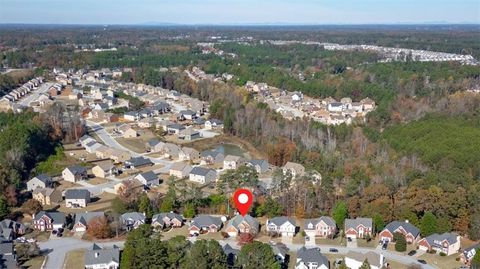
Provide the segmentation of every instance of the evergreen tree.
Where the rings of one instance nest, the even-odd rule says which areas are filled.
[[[205,269],[221,269],[226,268],[227,258],[222,248],[219,243],[215,240],[197,240],[191,248],[187,259],[188,259],[186,268]]]
[[[380,214],[376,213],[375,213],[373,217],[373,220],[376,232],[379,232],[383,230],[385,226],[385,223],[382,216]]]
[[[335,206],[332,213],[333,218],[336,222],[338,227],[343,227],[345,219],[348,217],[348,212],[346,204],[344,201],[338,201]]]
[[[276,259],[274,254],[270,245],[258,241],[254,241],[254,242],[244,245],[238,255],[237,261],[237,265],[245,269],[254,269],[258,268],[273,269],[280,269],[281,267]]]
[[[367,259],[365,259],[365,260],[359,269],[371,269],[370,265]]]
[[[184,205],[183,216],[187,218],[191,218],[195,216],[196,212],[196,209],[194,204],[190,202],[189,202]]]
[[[403,252],[406,251],[407,247],[407,244],[406,239],[404,235],[400,233],[395,233],[394,236],[395,246],[395,250],[399,252]]]
[[[10,209],[6,200],[2,197],[0,197],[0,219],[3,219],[7,217],[10,213]]]
[[[480,269],[480,249],[477,249],[477,251],[475,255],[472,260],[471,265],[472,265],[472,269]]]
[[[421,220],[420,229],[422,235],[424,236],[428,236],[432,234],[437,232],[438,227],[437,226],[437,219],[434,214],[430,212],[426,212],[422,218]]]
[[[138,207],[140,212],[145,213],[145,215],[147,218],[151,218],[153,216],[154,212],[152,205],[150,200],[146,194],[145,194],[141,196],[140,199]]]

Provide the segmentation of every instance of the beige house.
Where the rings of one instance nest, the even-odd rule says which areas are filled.
[[[62,176],[65,181],[74,182],[85,180],[88,176],[86,168],[78,165],[77,165],[65,168],[62,172]]]
[[[224,159],[223,163],[223,167],[225,170],[232,169],[236,169],[242,165],[243,165],[245,161],[244,160],[242,157],[233,155],[227,155]]]
[[[287,162],[283,167],[282,169],[284,174],[285,174],[288,172],[290,172],[293,178],[299,177],[305,174],[305,167],[302,165],[297,163],[291,162]]]
[[[62,200],[62,195],[60,191],[50,188],[36,188],[32,193],[32,198],[36,200],[42,204],[43,205],[51,205],[55,203],[60,203]]]
[[[127,130],[123,133],[123,137],[126,138],[134,138],[138,136],[137,130],[136,132],[133,128],[131,128]]]
[[[92,173],[97,177],[102,178],[106,178],[115,174],[117,171],[116,167],[111,163],[101,163],[92,168]]]
[[[189,164],[178,162],[180,163],[174,163],[171,168],[169,172],[170,176],[174,176],[180,179],[188,177],[192,169],[192,168]]]
[[[192,148],[187,147],[183,147],[179,153],[178,156],[179,156],[179,160],[184,161],[196,161],[200,159],[200,152]]]
[[[110,157],[114,162],[115,163],[122,163],[131,158],[131,156],[129,152],[121,150],[116,149],[112,149],[112,151]]]
[[[110,148],[106,146],[103,145],[98,148],[97,149],[95,152],[97,158],[104,159],[110,158],[111,155],[113,150]]]

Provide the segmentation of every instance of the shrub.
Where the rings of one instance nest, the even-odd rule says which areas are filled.
[[[442,256],[447,256],[447,254],[443,252],[440,252],[439,255]]]

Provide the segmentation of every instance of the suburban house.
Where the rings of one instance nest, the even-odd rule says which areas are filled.
[[[43,205],[51,205],[53,204],[62,202],[63,198],[62,197],[62,193],[58,190],[57,190],[50,188],[36,188],[32,193],[32,198],[36,200],[42,204]]]
[[[210,119],[206,121],[205,122],[205,129],[209,130],[216,129],[223,129],[223,121],[216,119]]]
[[[135,229],[137,229],[140,225],[145,224],[145,220],[146,218],[144,214],[143,213],[135,212],[128,212],[130,213],[125,213],[121,215],[120,219],[122,224],[124,228],[128,231]]]
[[[362,238],[371,237],[373,233],[373,223],[371,218],[358,218],[354,219],[345,219],[345,235],[347,238],[351,238],[353,239],[358,238]]]
[[[62,172],[62,176],[65,181],[74,182],[75,184],[75,182],[87,179],[88,177],[87,169],[84,167],[77,165],[65,168]]]
[[[227,232],[230,237],[234,237],[241,233],[249,233],[253,235],[256,235],[259,231],[260,226],[259,221],[252,217],[253,216],[247,215],[243,216],[239,214],[234,217],[228,221],[227,226],[226,224],[225,232]]]
[[[177,117],[178,119],[183,120],[192,120],[196,118],[197,118],[197,113],[195,111],[189,110],[183,110],[181,111],[180,111]]]
[[[184,218],[181,215],[171,212],[167,213],[161,213],[157,214],[152,217],[152,226],[158,229],[158,228],[162,229],[168,227],[182,227],[184,222]]]
[[[170,176],[174,176],[180,179],[188,177],[192,169],[193,169],[189,164],[181,162],[177,162],[172,165],[169,172]]]
[[[94,243],[91,249],[87,250],[85,253],[84,263],[85,269],[99,269],[103,268],[108,269],[116,269],[120,268],[120,249],[115,245],[111,248],[103,248]]]
[[[125,112],[123,117],[125,118],[123,119],[130,121],[134,121],[139,120],[140,116],[138,113],[139,112],[133,111],[128,111],[130,112]]]
[[[461,262],[468,266],[470,265],[473,258],[476,254],[476,253],[480,252],[480,244],[477,244],[470,247],[464,249],[462,253],[460,254],[460,258]]]
[[[201,137],[200,132],[195,130],[196,129],[190,128],[186,128],[188,129],[181,130],[178,135],[178,138],[181,139],[188,141],[191,141],[197,139]]]
[[[148,186],[157,186],[160,184],[158,176],[152,171],[150,171],[143,173],[139,174],[133,178],[135,179],[142,183],[143,185]]]
[[[69,189],[65,191],[65,197],[66,207],[73,208],[86,207],[87,205],[90,201],[90,192],[86,189]]]
[[[434,251],[439,254],[443,252],[448,256],[457,253],[460,249],[461,245],[460,240],[460,235],[453,233],[444,233],[442,234],[433,234],[422,239],[418,241],[418,246],[420,250],[427,251]]]
[[[223,224],[221,219],[222,218],[213,216],[207,215],[198,215],[191,221],[189,229],[189,234],[202,233],[207,233],[218,232],[221,228]]]
[[[297,252],[297,257],[295,267],[295,269],[328,269],[330,268],[328,259],[320,252],[320,249],[316,248],[312,248],[308,249],[304,247],[301,247]]]
[[[195,182],[202,184],[211,183],[209,182],[215,181],[217,177],[217,173],[215,170],[207,168],[199,167],[194,167],[191,171],[189,175],[189,180]]]
[[[102,159],[106,159],[110,158],[112,153],[113,149],[103,145],[101,145],[96,151],[95,153],[96,157]]]
[[[179,154],[181,151],[180,145],[179,147],[178,145],[171,143],[163,143],[156,147],[160,150],[157,151],[162,154],[164,158],[169,158],[173,159],[178,158]]]
[[[22,223],[18,222],[9,219],[5,219],[1,221],[0,222],[0,242],[5,241],[10,241],[25,233],[26,229],[24,225]]]
[[[400,233],[404,235],[407,242],[410,243],[414,243],[419,239],[420,235],[420,230],[416,227],[407,221],[393,221],[388,224],[379,234],[379,236],[380,240],[386,242],[384,241],[392,242],[394,237],[395,232],[396,233]]]
[[[179,160],[182,161],[196,161],[200,159],[200,152],[192,148],[187,147],[183,147],[179,153],[178,154]]]
[[[371,269],[382,269],[386,263],[386,261],[383,255],[372,251],[370,251],[364,254],[362,253],[350,251],[346,254],[345,259],[345,263],[348,268],[353,269],[358,269],[361,267],[365,260],[368,260]]]
[[[288,255],[289,250],[285,244],[281,243],[274,243],[270,242],[270,245],[277,261],[282,265],[286,265],[285,263],[287,258],[289,254]]]
[[[35,230],[44,231],[56,230],[63,227],[65,224],[65,214],[61,212],[52,212],[40,211],[40,212],[34,215],[33,218],[33,227]]]
[[[181,133],[179,132],[183,130],[186,128],[182,125],[178,124],[171,124],[166,127],[166,130],[168,134],[175,134],[177,135]]]
[[[114,175],[117,174],[117,168],[111,163],[101,163],[92,168],[92,172],[95,177],[104,178],[106,178]]]
[[[78,232],[84,232],[88,229],[88,225],[90,221],[96,218],[100,218],[105,216],[104,212],[86,212],[84,213],[76,213],[75,215],[75,219],[73,229],[73,231]]]
[[[333,238],[337,232],[337,228],[335,220],[333,218],[326,216],[322,216],[322,217],[314,219],[306,219],[305,222],[304,230],[307,236],[314,238],[314,237]]]
[[[114,163],[122,163],[130,159],[131,157],[130,153],[127,151],[116,149],[111,149],[110,158],[110,159],[114,161]]]
[[[27,189],[28,191],[32,191],[36,189],[37,188],[44,188],[51,187],[53,182],[51,177],[45,174],[41,174],[27,181]]]
[[[302,165],[297,163],[291,162],[287,162],[283,167],[282,169],[284,174],[287,174],[287,172],[290,172],[293,178],[299,177],[304,175],[305,171],[305,167]]]
[[[248,160],[246,163],[247,166],[250,166],[254,168],[258,174],[264,173],[268,171],[269,167],[269,164],[267,160],[257,159],[251,159],[253,160]]]
[[[117,130],[121,135],[122,133],[123,138],[134,138],[138,136],[137,130],[136,132],[130,125],[126,124],[121,124],[117,129]]]
[[[150,159],[145,158],[141,156],[139,157],[133,157],[130,159],[125,161],[125,166],[126,168],[135,169],[142,168],[140,167],[152,166],[153,164]]]
[[[205,151],[201,153],[201,164],[213,165],[218,164],[223,164],[224,156],[224,154],[218,151]]]
[[[147,149],[147,151],[154,152],[160,152],[163,147],[163,146],[165,143],[160,141],[157,139],[150,139],[145,145]]]
[[[224,158],[223,163],[223,169],[227,170],[230,169],[234,170],[241,166],[244,162],[244,160],[242,157],[238,156],[230,155],[228,155]]]
[[[295,220],[289,217],[282,216],[280,217],[275,217],[266,221],[266,231],[271,234],[278,234],[282,236],[283,237],[292,237],[295,235],[296,229],[296,224]]]

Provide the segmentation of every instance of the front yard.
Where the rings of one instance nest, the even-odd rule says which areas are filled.
[[[458,254],[454,254],[449,256],[444,257],[437,254],[430,254],[426,253],[418,257],[418,259],[422,259],[426,261],[429,264],[439,268],[445,268],[447,269],[458,268],[463,265],[460,261],[456,261],[456,258],[458,258]]]
[[[21,263],[21,268],[36,269],[40,269],[42,265],[46,258],[46,256],[37,256],[27,261],[22,264]]]
[[[83,269],[84,267],[84,258],[86,250],[84,249],[78,249],[80,250],[75,250],[68,252],[65,258],[64,268],[73,269]]]

